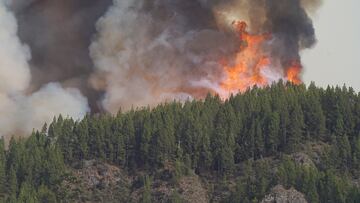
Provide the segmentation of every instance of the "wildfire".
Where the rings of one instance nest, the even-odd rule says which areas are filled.
[[[289,67],[288,65],[287,74],[287,80],[295,84],[301,84],[302,82],[300,78],[300,74],[301,72],[302,66],[300,62],[301,61],[295,60],[293,62],[292,60]]]
[[[224,69],[225,77],[220,84],[221,89],[227,96],[232,93],[242,92],[246,90],[250,87],[256,86],[263,87],[274,81],[269,81],[269,80],[264,69],[268,68],[272,68],[273,64],[270,56],[264,52],[263,48],[264,44],[272,38],[271,34],[252,34],[247,31],[247,24],[242,21],[237,21],[233,23],[241,41],[240,49],[239,50],[235,57],[235,62],[232,64],[222,62]],[[300,75],[302,67],[299,60],[292,60],[287,68],[285,68],[286,72],[283,78],[295,84],[300,84],[301,82]]]

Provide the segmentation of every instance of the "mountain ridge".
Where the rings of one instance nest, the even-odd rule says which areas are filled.
[[[319,88],[312,84],[308,86],[280,82],[262,89],[254,87],[243,93],[232,96],[224,102],[217,96],[209,95],[203,100],[161,104],[154,108],[140,108],[112,115],[107,114],[89,115],[78,121],[60,116],[40,131],[34,131],[29,138],[11,139],[7,150],[2,138],[0,147],[0,197],[5,202],[133,202],[260,202],[277,185],[282,185],[285,190],[292,188],[304,194],[307,202],[359,202],[360,190],[356,182],[360,172],[360,94],[347,87],[337,87]],[[120,182],[114,180],[105,174],[118,174]],[[96,183],[94,188],[87,189],[89,181]],[[193,197],[191,191],[201,194]],[[96,169],[106,168],[105,173]]]

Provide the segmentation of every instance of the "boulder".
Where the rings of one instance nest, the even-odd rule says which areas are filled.
[[[260,202],[263,203],[307,203],[307,200],[305,199],[305,195],[294,189],[295,188],[285,189],[282,185],[278,185],[271,189],[271,190],[270,194],[266,195],[264,199]]]

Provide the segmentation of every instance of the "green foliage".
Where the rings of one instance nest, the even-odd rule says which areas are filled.
[[[18,202],[25,202],[32,203],[36,203],[38,202],[37,198],[36,191],[34,191],[34,187],[33,187],[27,182],[23,182],[20,189],[18,200]]]
[[[357,165],[359,155],[356,142],[360,129],[360,98],[349,88],[329,88],[325,90],[317,87],[312,83],[308,88],[280,82],[264,89],[255,88],[234,96],[223,102],[216,96],[208,95],[204,101],[188,101],[183,104],[175,102],[161,105],[153,109],[145,108],[125,112],[120,112],[115,116],[108,115],[92,116],[86,116],[83,120],[78,122],[60,117],[54,120],[49,126],[48,135],[54,140],[61,150],[66,163],[70,164],[83,159],[102,159],[122,166],[130,170],[139,168],[152,169],[163,166],[165,162],[180,159],[189,164],[189,168],[193,169],[198,173],[213,169],[221,174],[231,172],[235,164],[251,159],[257,160],[269,156],[296,152],[302,149],[302,145],[307,142],[326,141],[338,147],[336,156],[340,156],[342,160],[340,165],[350,166]]]
[[[185,202],[180,196],[178,192],[176,191],[174,191],[171,196],[169,202],[170,203],[180,203]]]
[[[43,203],[53,203],[57,202],[56,199],[56,195],[44,185],[41,185],[38,189],[37,195],[38,199],[38,202]]]
[[[311,166],[305,166],[297,164],[288,158],[285,158],[282,162],[277,175],[280,179],[279,182],[288,187],[293,187],[305,194],[309,202],[355,202],[359,199],[360,192],[359,188],[351,184],[347,178],[341,178],[337,176],[333,170],[320,171],[315,168]]]
[[[0,201],[5,199],[5,195],[7,191],[6,190],[6,182],[7,184],[6,177],[6,163],[5,150],[4,139],[2,138],[0,138]]]
[[[0,138],[0,201],[17,202],[57,202],[60,198],[59,186],[63,180],[67,167],[71,167],[85,160],[96,159],[120,166],[130,173],[141,170],[150,174],[168,163],[174,163],[176,181],[193,171],[198,175],[215,174],[223,179],[230,176],[239,179],[228,202],[252,202],[260,200],[274,184],[282,184],[286,187],[294,187],[304,193],[310,202],[359,202],[359,190],[350,184],[346,177],[360,176],[360,94],[356,94],[351,88],[317,88],[313,83],[307,88],[303,85],[298,86],[287,83],[279,82],[263,89],[253,88],[233,96],[224,102],[217,96],[208,95],[203,101],[174,102],[160,105],[154,109],[142,108],[125,112],[120,112],[116,115],[88,115],[80,121],[62,117],[54,118],[53,122],[44,126],[41,132],[34,132],[26,139],[11,139],[6,151],[4,141]],[[299,166],[287,155],[300,151],[307,150],[303,147],[309,142],[316,143],[324,143],[327,147],[322,150],[322,157],[316,168]],[[142,202],[152,202],[151,179],[146,176]],[[280,164],[275,167],[265,160],[277,159],[283,157]],[[180,202],[178,194],[174,193],[171,202]]]
[[[298,104],[295,103],[290,112],[290,124],[287,130],[287,139],[286,152],[295,152],[298,150],[300,142],[302,139],[304,124],[303,118],[303,114],[301,108]]]
[[[142,197],[140,202],[143,203],[150,203],[152,202],[151,187],[152,182],[151,177],[147,176],[145,176],[144,179],[144,186]]]
[[[229,198],[225,202],[232,202],[236,203],[241,202],[258,202],[258,199],[262,199],[272,184],[273,180],[269,165],[267,161],[263,160],[255,161],[248,161],[244,163],[244,172],[243,170],[244,175],[237,180],[235,189]]]
[[[56,191],[62,180],[62,176],[65,170],[65,166],[62,151],[50,140],[52,139],[43,132],[33,132],[29,138],[16,140],[17,139],[11,139],[8,151],[5,156],[6,160],[6,185],[6,194],[7,201],[11,202],[15,201],[22,202],[45,202],[41,199],[50,199],[46,202],[56,202],[57,198],[53,191]],[[1,159],[1,153],[0,155],[0,161]]]

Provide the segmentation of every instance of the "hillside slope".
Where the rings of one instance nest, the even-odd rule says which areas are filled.
[[[222,101],[219,97],[210,95],[202,101],[174,102],[160,105],[155,108],[142,108],[120,113],[114,116],[106,114],[87,116],[79,122],[60,116],[49,125],[45,125],[41,131],[34,131],[31,136],[25,139],[12,139],[5,151],[4,140],[0,140],[0,199],[5,202],[260,202],[276,191],[295,192],[310,202],[360,202],[359,176],[360,172],[360,95],[349,88],[330,87],[326,89],[318,88],[313,84],[309,86],[286,84],[280,82],[264,89],[255,88]]]

